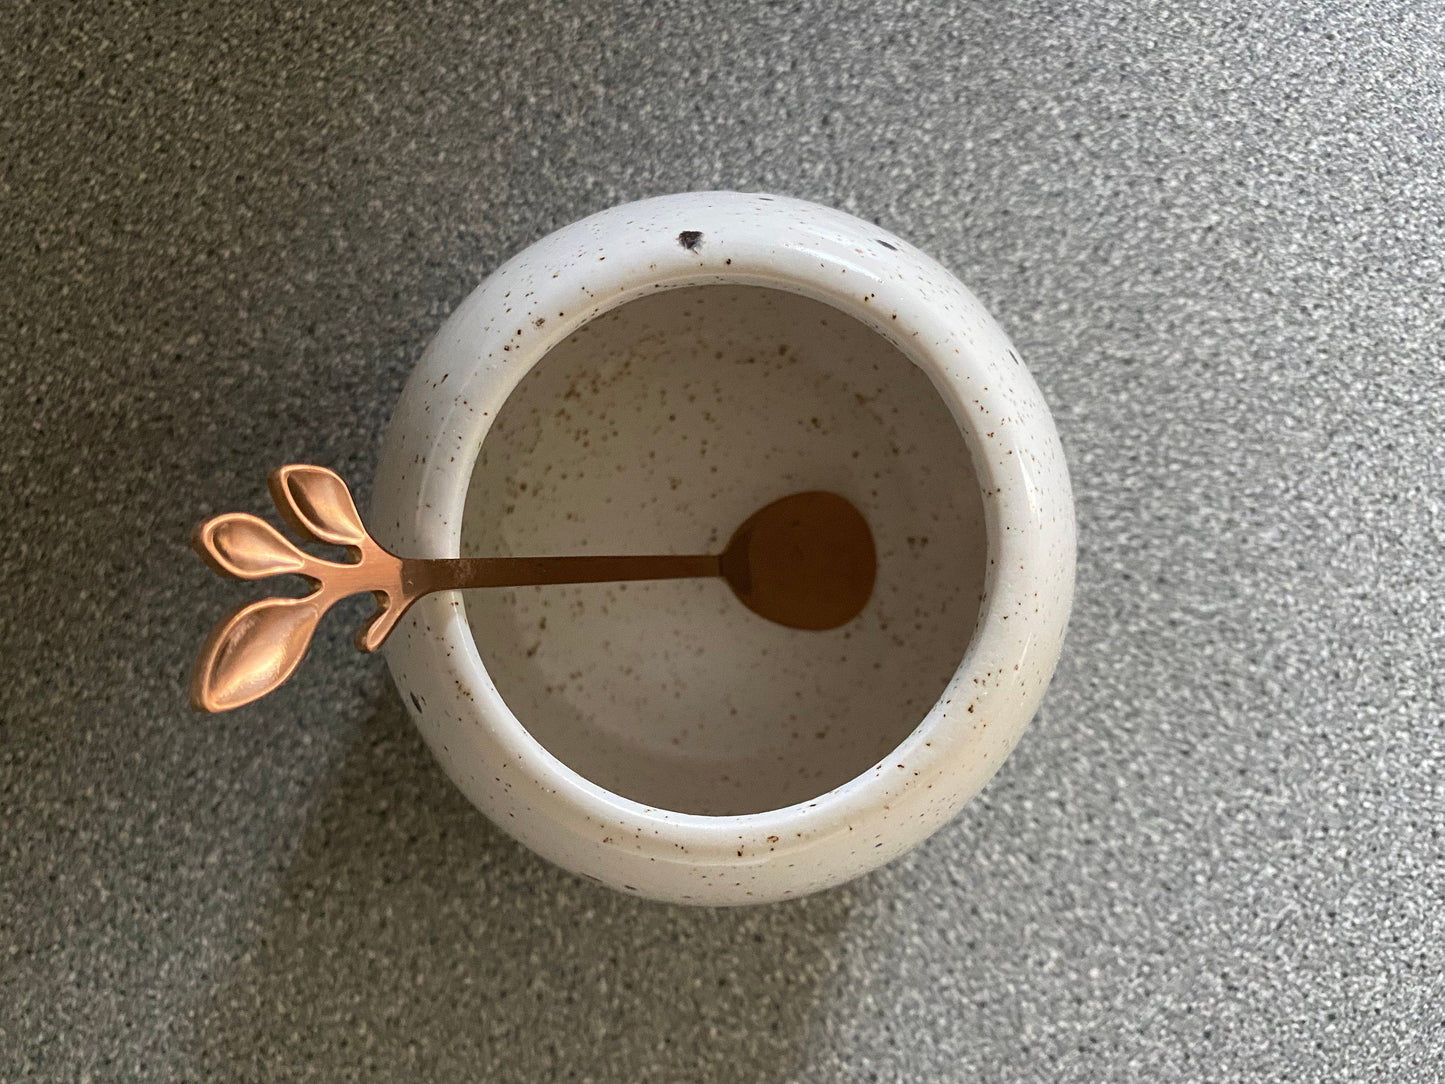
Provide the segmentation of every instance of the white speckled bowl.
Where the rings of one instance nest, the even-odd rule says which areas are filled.
[[[444,325],[408,382],[385,440],[371,522],[381,542],[405,555],[710,552],[755,508],[790,491],[827,488],[849,497],[867,515],[880,551],[877,587],[864,613],[843,629],[820,633],[781,629],[746,611],[719,580],[443,593],[420,601],[389,640],[387,660],[420,730],[450,777],[492,819],[533,850],[569,869],[628,892],[670,901],[729,905],[799,896],[859,875],[913,847],[953,816],[997,770],[1037,707],[1056,662],[1073,593],[1074,525],[1067,471],[1046,404],[1006,338],[973,296],[935,261],[876,226],[818,205],[766,195],[692,192],[609,209],[538,241],[489,277]]]

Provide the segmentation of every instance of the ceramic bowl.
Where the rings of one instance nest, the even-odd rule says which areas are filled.
[[[910,848],[951,819],[1000,766],[1036,709],[1056,663],[1073,592],[1074,525],[1067,471],[1047,406],[1016,352],[977,300],[940,265],[896,236],[838,211],[779,196],[710,192],[665,197],[608,209],[537,242],[492,274],[449,318],[411,376],[387,432],[370,523],[383,545],[411,556],[717,552],[748,513],[789,492],[824,488],[849,498],[870,521],[880,561],[874,594],[858,619],[828,633],[786,629],[745,610],[718,579],[509,589],[433,595],[415,605],[387,645],[387,660],[417,725],[448,775],[480,809],[518,840],[563,867],[626,892],[683,903],[734,904],[803,895],[869,871]]]

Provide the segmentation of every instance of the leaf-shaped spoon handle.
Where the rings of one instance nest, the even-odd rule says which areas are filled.
[[[302,598],[271,598],[240,606],[215,626],[199,654],[191,684],[191,703],[197,710],[220,712],[247,704],[274,690],[292,675],[308,648],[316,626],[326,611],[340,599],[370,590],[377,598],[377,610],[357,634],[356,646],[365,653],[377,650],[414,599],[427,592],[417,584],[408,592],[403,580],[404,561],[378,545],[365,529],[344,480],[324,467],[290,464],[270,473],[269,486],[280,515],[304,538],[347,547],[351,562],[331,562],[301,551],[262,519],[243,513],[227,513],[201,523],[192,535],[192,547],[219,573],[243,579],[259,579],[288,573],[311,581],[314,590]]]

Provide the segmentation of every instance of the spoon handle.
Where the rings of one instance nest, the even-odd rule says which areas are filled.
[[[440,590],[454,589],[715,577],[721,575],[718,555],[623,555],[616,556],[488,557],[449,559],[405,559],[402,563],[402,580],[406,591],[414,597]]]
[[[197,658],[190,689],[191,705],[199,711],[224,712],[255,701],[281,685],[295,672],[322,617],[339,599],[371,591],[378,607],[356,636],[357,649],[370,653],[380,648],[412,603],[426,594],[447,589],[719,576],[720,557],[712,555],[524,557],[518,558],[402,559],[378,544],[364,527],[344,480],[326,468],[295,463],[272,471],[269,480],[272,497],[283,518],[302,538],[347,548],[350,561],[328,561],[300,549],[265,521],[245,513],[225,513],[199,524],[192,535],[192,546],[216,572],[249,581],[294,574],[311,582],[314,590],[302,597],[273,597],[251,602],[232,611],[213,628]]]

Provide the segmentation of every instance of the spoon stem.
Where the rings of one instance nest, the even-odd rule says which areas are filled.
[[[719,555],[623,555],[615,556],[487,557],[449,559],[403,559],[402,578],[406,596],[416,597],[436,591],[455,589],[710,577],[721,576]]]

